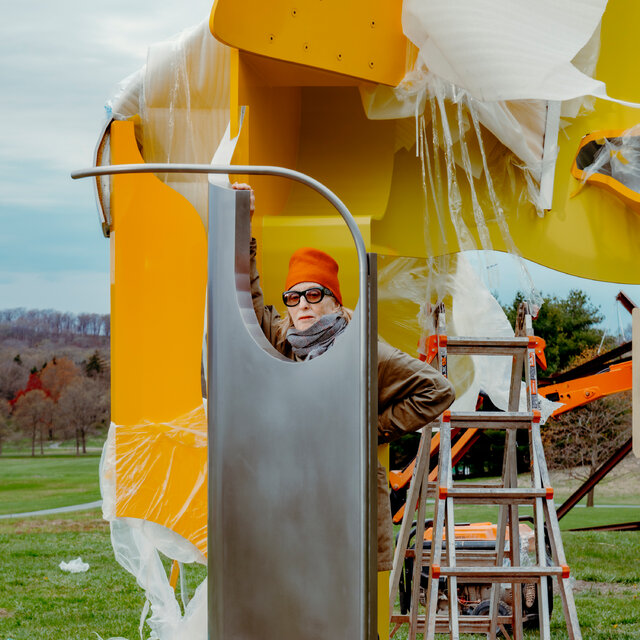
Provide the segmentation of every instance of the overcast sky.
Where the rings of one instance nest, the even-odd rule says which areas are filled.
[[[207,18],[212,4],[211,0],[141,0],[79,1],[22,0],[18,2],[2,1],[0,92],[0,308],[24,307],[107,313],[109,309],[108,242],[100,231],[91,180],[71,181],[70,171],[92,165],[93,152],[105,117],[104,104],[116,91],[118,83],[145,63],[147,47]]]
[[[65,311],[106,313],[109,309],[108,243],[100,231],[91,180],[73,181],[68,177],[72,170],[90,166],[96,141],[104,121],[104,102],[114,94],[120,81],[144,65],[147,47],[207,18],[213,0],[113,0],[109,2],[29,0],[10,3],[4,0],[0,40],[2,51],[0,113],[0,307],[54,308]],[[608,317],[607,325],[613,332],[618,324],[614,298],[620,286],[576,279],[532,264],[531,272],[540,291],[564,296],[572,288],[583,288]],[[508,261],[498,258],[488,261],[497,274],[494,278],[502,302],[510,302],[517,286]],[[624,290],[640,304],[640,286],[623,286]],[[622,312],[623,324],[628,324],[627,312]]]

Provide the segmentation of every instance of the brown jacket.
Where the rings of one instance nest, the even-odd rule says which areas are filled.
[[[383,342],[378,342],[378,440],[382,445],[421,428],[436,418],[451,405],[455,397],[452,384],[432,367]],[[252,238],[250,247],[251,269],[251,290],[254,308],[264,334],[274,347],[288,358],[295,359],[291,346],[284,337],[279,335],[277,327],[281,317],[273,306],[265,306],[256,265],[256,241]],[[378,463],[378,571],[391,570],[393,557],[393,534],[388,485],[384,468]]]

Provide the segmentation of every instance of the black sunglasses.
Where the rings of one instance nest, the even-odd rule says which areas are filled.
[[[316,304],[322,301],[325,295],[334,297],[331,291],[324,287],[313,287],[303,291],[297,291],[293,290],[287,291],[282,294],[283,303],[288,307],[296,307],[299,303],[303,295],[309,304]]]

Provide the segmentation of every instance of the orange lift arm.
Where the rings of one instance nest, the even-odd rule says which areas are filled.
[[[628,361],[611,365],[605,370],[596,374],[538,388],[539,394],[553,401],[562,402],[563,406],[553,412],[552,416],[557,416],[602,397],[632,389],[632,361]]]

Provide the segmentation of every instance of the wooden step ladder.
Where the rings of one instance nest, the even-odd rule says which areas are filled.
[[[424,429],[397,543],[390,581],[390,604],[393,611],[405,558],[414,558],[409,613],[392,615],[393,635],[403,623],[409,625],[408,640],[415,640],[417,634],[423,634],[425,640],[434,640],[435,634],[446,634],[453,640],[458,640],[461,633],[485,633],[490,640],[494,640],[499,630],[508,638],[523,640],[523,588],[529,601],[535,593],[540,639],[550,640],[550,579],[556,578],[562,603],[569,639],[582,639],[574,601],[540,434],[540,413],[538,409],[535,339],[527,306],[524,302],[518,312],[515,338],[481,338],[447,337],[444,307],[439,305],[434,315],[436,330],[433,342],[437,356],[437,367],[446,377],[448,355],[466,354],[512,356],[512,364],[508,408],[507,412],[445,412],[439,422],[440,448],[436,483],[429,483],[429,455],[432,429]],[[501,482],[490,484],[454,483],[451,459],[451,430],[461,428],[505,430],[505,446]],[[499,505],[495,549],[481,551],[459,548],[456,544],[454,507],[456,503]],[[458,587],[467,583],[491,585],[489,601],[482,616],[465,614],[458,597]],[[531,505],[533,510],[535,557],[532,565],[522,566],[519,505]],[[528,487],[518,487],[516,448],[517,430],[528,430],[531,480]],[[419,544],[424,538],[427,497],[435,500],[431,545]],[[430,566],[424,614],[419,614],[420,582],[423,564]],[[523,374],[526,384],[527,411],[519,411]],[[511,586],[510,607],[501,600],[501,587],[504,583]],[[408,545],[417,503],[414,550]]]

